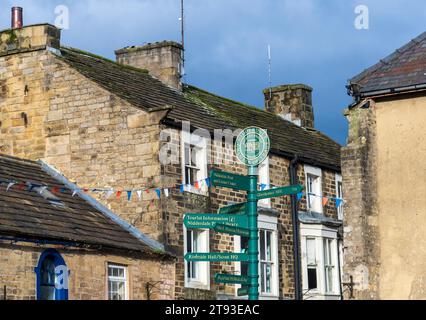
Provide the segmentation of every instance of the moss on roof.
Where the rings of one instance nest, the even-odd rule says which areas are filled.
[[[149,112],[165,106],[173,107],[167,116],[168,123],[174,123],[178,124],[183,121],[189,121],[193,127],[207,129],[212,131],[216,129],[242,129],[249,126],[258,126],[267,130],[271,138],[271,144],[273,152],[291,156],[296,155],[300,158],[325,167],[340,168],[340,145],[328,137],[318,131],[302,128],[271,113],[249,105],[216,95],[190,85],[184,85],[182,93],[165,85],[160,81],[150,76],[146,71],[139,69],[122,65],[110,60],[80,50],[69,48],[62,48],[62,54],[60,58],[88,78],[97,83],[102,87],[134,105]]]

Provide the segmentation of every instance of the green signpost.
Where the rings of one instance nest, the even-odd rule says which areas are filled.
[[[237,294],[240,298],[241,297],[249,295],[249,289],[247,288],[240,288],[239,290],[238,288]]]
[[[243,203],[239,204],[236,204],[220,208],[219,210],[219,214],[246,214],[246,209],[247,203]]]
[[[250,259],[249,258],[247,254],[239,253],[189,253],[185,255],[185,260],[189,261],[198,262],[206,261],[213,262],[237,262],[241,261],[246,262]]]
[[[247,228],[248,226],[248,218],[244,215],[232,215],[210,214],[187,214],[184,219],[184,225],[189,229],[214,229],[217,224],[224,225],[232,227],[236,227]]]
[[[297,194],[303,191],[303,186],[299,185],[294,186],[284,187],[261,191],[257,192],[257,199],[259,200],[272,198],[279,197],[287,195],[292,195]]]
[[[212,185],[216,187],[223,187],[238,190],[247,191],[247,202],[224,207],[219,210],[219,214],[187,214],[184,219],[185,226],[189,229],[213,229],[217,232],[240,236],[249,238],[249,244],[248,253],[189,253],[184,256],[187,261],[234,262],[249,262],[248,276],[216,274],[215,279],[216,283],[239,284],[247,286],[238,290],[238,296],[249,296],[249,300],[259,300],[259,249],[258,210],[257,206],[258,200],[297,194],[303,190],[303,186],[292,186],[272,189],[264,191],[258,191],[258,179],[257,172],[258,167],[268,156],[270,148],[270,141],[266,131],[256,127],[251,127],[244,130],[238,137],[235,144],[237,159],[248,167],[248,175],[244,176],[213,170],[210,176]]]
[[[211,178],[211,184],[216,187],[221,187],[230,188],[236,190],[243,190],[248,191],[249,185],[249,178],[245,176],[233,174],[225,172],[220,171],[212,170],[210,178]]]
[[[233,227],[225,225],[218,224],[214,227],[214,231],[221,233],[225,233],[231,235],[235,235],[243,237],[249,237],[250,235],[250,230],[236,227]]]
[[[216,283],[229,284],[234,284],[249,285],[250,283],[250,278],[246,276],[237,275],[221,274],[216,274],[215,277],[215,281]]]

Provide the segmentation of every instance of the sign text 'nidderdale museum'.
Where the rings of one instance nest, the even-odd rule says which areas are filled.
[[[0,151],[2,155],[0,171],[0,284],[9,299],[238,299],[245,283],[237,285],[226,283],[224,275],[244,276],[248,273],[246,261],[226,262],[186,261],[186,254],[208,253],[244,253],[248,236],[226,224],[221,227],[236,233],[232,235],[216,232],[224,230],[186,228],[184,217],[193,213],[217,213],[224,208],[234,214],[245,209],[228,206],[245,202],[246,192],[213,186],[210,179],[210,171],[247,175],[246,167],[236,160],[232,141],[214,140],[214,131],[227,129],[231,132],[253,126],[266,130],[271,140],[271,152],[258,169],[259,191],[301,184],[305,190],[297,195],[269,199],[274,190],[258,203],[260,299],[341,299],[341,283],[342,179],[340,173],[340,145],[315,129],[312,102],[312,88],[305,85],[287,85],[265,90],[265,111],[221,97],[181,82],[180,71],[182,46],[172,41],[126,48],[116,51],[117,63],[89,53],[60,45],[60,30],[48,23],[0,32]],[[66,278],[67,291],[55,289],[55,273]],[[162,153],[175,155],[176,161],[162,162]],[[220,284],[213,280],[217,274],[221,275]]]

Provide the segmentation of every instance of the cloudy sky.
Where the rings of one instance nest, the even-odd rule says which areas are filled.
[[[221,95],[263,108],[262,89],[268,86],[268,64],[267,45],[272,45],[272,84],[304,83],[314,87],[314,104],[316,120],[316,127],[341,143],[346,144],[347,126],[342,111],[351,101],[346,92],[345,86],[348,79],[365,69],[426,30],[426,2],[421,0],[250,0],[185,0],[186,6],[187,82]],[[114,59],[113,51],[118,48],[162,40],[180,40],[180,0],[18,0],[3,0],[0,5],[0,29],[8,28],[10,24],[10,6],[23,5],[25,24],[56,21],[55,8],[59,5],[67,5],[70,15],[70,28],[63,32],[62,43]],[[369,10],[369,29],[357,30],[354,23],[357,16],[354,9],[359,5],[366,5]]]

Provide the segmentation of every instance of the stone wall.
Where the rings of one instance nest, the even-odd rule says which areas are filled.
[[[0,152],[15,156],[33,160],[42,159],[55,167],[69,179],[76,182],[80,187],[121,189],[158,187],[162,184],[158,157],[160,128],[159,121],[164,116],[163,112],[146,113],[101,88],[62,62],[52,53],[43,50],[0,57],[0,99]],[[156,240],[163,241],[162,219],[156,194],[144,193],[142,202],[135,197],[129,202],[125,193],[119,200],[115,195],[108,199],[99,199],[122,217]]]
[[[355,283],[354,294],[355,299],[379,299],[379,281],[380,255],[379,234],[378,213],[376,200],[377,190],[377,183],[376,179],[377,165],[376,119],[374,103],[372,101],[369,109],[356,107],[346,112],[350,128],[347,146],[342,149],[342,164],[343,186],[346,202],[344,209],[344,266],[343,270],[345,282],[349,282],[351,275]],[[349,290],[345,290],[345,298],[349,298]]]
[[[151,300],[174,300],[174,261],[168,260],[153,259],[129,254],[123,255],[116,253],[104,253],[98,252],[56,248],[65,261],[70,272],[69,283],[69,300],[107,300],[107,267],[108,263],[120,264],[128,267],[128,291],[130,300],[147,300],[146,283],[153,284],[157,283],[157,289],[152,292]],[[15,245],[0,244],[0,299],[4,299],[3,294],[3,289],[6,285],[7,300],[36,300],[36,274],[34,269],[38,264],[41,253],[46,249],[41,246],[24,245],[20,243]]]

